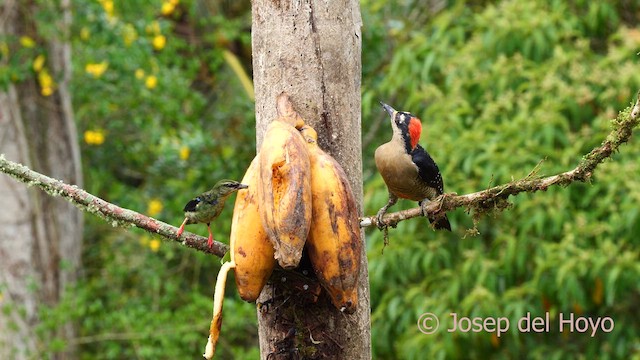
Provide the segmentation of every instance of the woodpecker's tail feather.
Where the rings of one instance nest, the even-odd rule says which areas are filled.
[[[447,217],[445,213],[445,216],[438,219],[429,218],[430,223],[433,225],[434,229],[438,230],[442,230],[445,229],[449,231],[451,231],[451,226]]]

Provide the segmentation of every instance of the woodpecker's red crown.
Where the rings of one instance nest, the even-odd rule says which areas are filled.
[[[422,129],[422,126],[420,121],[417,117],[413,116],[410,114],[407,115],[411,115],[408,126],[408,131],[411,143],[412,149],[416,147],[420,138]]]

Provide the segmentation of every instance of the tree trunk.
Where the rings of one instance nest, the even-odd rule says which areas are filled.
[[[360,94],[361,70],[361,20],[358,0],[317,1],[253,0],[252,5],[252,37],[254,82],[256,97],[256,115],[257,143],[260,147],[267,125],[276,117],[275,98],[283,91],[288,92],[296,109],[318,133],[320,147],[335,157],[345,170],[358,201],[358,209],[362,211],[361,107]],[[370,359],[370,305],[366,253],[363,245],[359,290],[359,307],[353,315],[342,314],[331,305],[325,294],[316,303],[292,301],[305,295],[294,289],[294,281],[280,281],[292,277],[280,272],[262,292],[259,302],[269,304],[258,311],[261,358],[277,359],[298,358]]]
[[[51,306],[57,304],[65,287],[74,282],[80,265],[82,230],[82,213],[71,204],[59,198],[54,198],[33,188],[27,188],[6,177],[0,177],[0,284],[0,307],[10,310],[0,312],[0,359],[50,358],[71,359],[76,357],[73,346],[68,345],[63,353],[53,353],[48,343],[55,338],[65,341],[75,336],[71,323],[59,324],[57,329],[45,329],[45,333],[35,332],[39,323],[38,310],[40,306]],[[35,41],[32,59],[22,59],[30,62],[39,54],[44,54],[46,59],[43,69],[49,73],[54,82],[51,95],[43,92],[36,70],[20,83],[10,85],[0,93],[0,150],[8,159],[19,162],[47,175],[81,186],[82,180],[79,150],[68,85],[71,68],[68,38],[71,15],[70,0],[62,0],[56,4],[33,1],[4,0],[0,8],[0,36],[8,40],[27,36]],[[57,33],[41,37],[35,20],[37,12],[45,10],[57,14],[55,26]],[[15,41],[9,43],[10,55],[16,54],[21,45]]]

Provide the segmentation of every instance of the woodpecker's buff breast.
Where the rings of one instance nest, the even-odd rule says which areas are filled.
[[[436,189],[427,185],[420,179],[418,167],[412,160],[412,156],[404,151],[399,151],[403,149],[392,142],[384,144],[377,148],[375,155],[375,163],[382,177],[390,192],[397,196],[397,197],[416,201],[420,201],[426,198],[433,199],[439,195]]]

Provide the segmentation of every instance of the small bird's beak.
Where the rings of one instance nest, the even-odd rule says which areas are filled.
[[[249,186],[245,184],[239,184],[238,187],[238,189],[247,189]]]
[[[397,111],[389,105],[382,102],[380,102],[380,103],[385,111],[389,114],[389,116],[393,117],[393,114]]]

